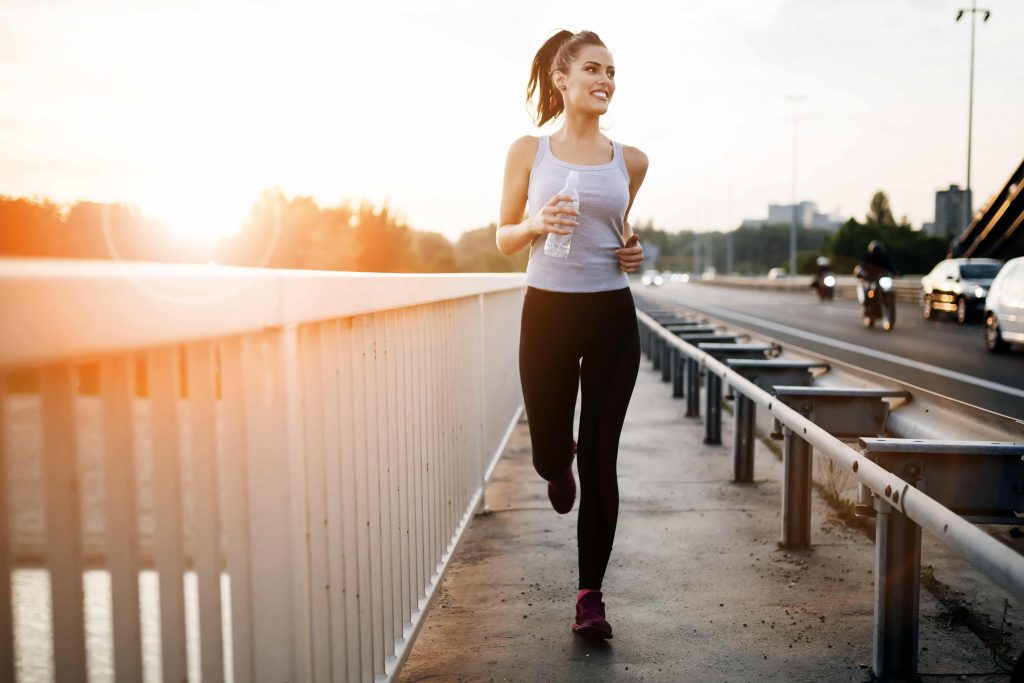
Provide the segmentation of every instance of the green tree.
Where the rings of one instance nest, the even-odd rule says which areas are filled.
[[[872,197],[866,219],[869,225],[890,226],[896,225],[887,195],[882,191],[878,191]]]
[[[455,251],[450,241],[442,234],[430,232],[414,232],[413,243],[413,251],[416,253],[420,272],[445,273],[456,272],[456,264]]]
[[[496,246],[496,224],[492,223],[485,227],[467,231],[462,234],[455,247],[457,267],[458,272],[524,272],[529,258],[529,247],[525,247],[511,256],[503,254]]]

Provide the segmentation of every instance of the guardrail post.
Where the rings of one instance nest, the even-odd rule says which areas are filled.
[[[686,362],[686,417],[699,417],[700,412],[699,407],[699,393],[700,373],[697,361],[691,358],[687,357]]]
[[[919,591],[921,530],[919,526],[880,497],[875,497],[876,512],[874,639],[873,672],[877,678],[900,677],[913,677],[917,671],[919,623]]]
[[[664,344],[664,340],[657,334],[652,334],[652,365],[654,370],[656,371],[660,369],[661,357],[661,345]]]
[[[641,320],[638,322],[640,346],[642,355],[649,357],[648,346],[648,328],[645,322]]]
[[[805,548],[810,546],[812,451],[808,443],[793,433],[788,427],[784,427],[784,449],[783,460],[784,468],[781,546],[789,548]]]
[[[671,352],[674,347],[666,341],[662,339],[661,348],[661,358],[660,365],[662,382],[669,382],[671,379]]]
[[[751,482],[753,478],[755,426],[756,422],[756,404],[749,398],[741,393],[737,393],[735,420],[734,451],[734,482]]]
[[[681,398],[684,394],[683,358],[680,351],[676,346],[671,345],[671,370],[673,390],[673,398]]]
[[[706,368],[705,374],[706,408],[706,426],[704,443],[710,445],[721,445],[721,413],[722,389],[721,378]]]

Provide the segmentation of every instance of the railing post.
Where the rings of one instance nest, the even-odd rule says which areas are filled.
[[[674,347],[663,339],[661,343],[661,359],[660,361],[661,377],[662,382],[669,382],[671,379],[671,351]]]
[[[311,665],[308,554],[304,453],[301,428],[301,391],[296,327],[274,328],[243,340],[243,370],[246,380],[245,402],[246,442],[248,448],[251,572],[255,681],[309,680]]]
[[[185,635],[185,597],[182,576],[185,571],[182,466],[179,402],[181,398],[181,366],[178,352],[169,346],[146,353],[146,371],[150,393],[153,445],[153,480],[159,484],[154,487],[153,555],[155,567],[160,578],[160,651],[163,681],[184,681],[188,676],[186,668],[187,655]],[[231,578],[231,593],[240,588]],[[235,669],[237,677],[241,670]]]
[[[755,431],[756,417],[756,404],[744,394],[737,392],[735,419],[734,450],[734,482],[749,482],[753,481]]]
[[[139,584],[140,554],[137,523],[136,472],[133,450],[134,420],[131,358],[126,355],[105,358],[100,364],[100,374],[105,459],[106,511],[106,562],[110,576],[115,680],[120,681],[136,681],[142,678],[142,648],[139,612],[140,607]]]
[[[721,415],[722,389],[721,378],[708,369],[705,369],[706,411],[706,426],[704,443],[710,445],[721,445]]]
[[[46,556],[50,577],[53,643],[54,679],[58,683],[87,681],[83,580],[81,484],[79,477],[79,459],[76,432],[76,408],[77,378],[75,368],[70,364],[61,364],[41,369],[40,376],[42,399],[43,471],[46,529]]]
[[[919,526],[880,497],[875,497],[876,516],[874,638],[873,669],[876,678],[898,677],[913,678],[917,671],[919,623],[919,593],[921,530]]]
[[[676,346],[671,345],[671,370],[673,390],[673,398],[681,398],[684,394],[684,383],[683,360],[682,354]]]
[[[794,434],[790,428],[784,426],[784,451],[783,458],[784,470],[782,512],[782,537],[781,546],[789,548],[807,548],[810,544],[812,450],[810,444]]]
[[[686,362],[686,417],[699,417],[700,412],[699,405],[699,395],[700,373],[699,366],[696,360],[687,357]]]
[[[490,514],[491,511],[487,504],[486,495],[487,491],[486,472],[488,465],[485,452],[486,420],[486,389],[485,385],[486,373],[486,303],[484,294],[478,294],[478,312],[479,320],[477,345],[479,352],[477,371],[478,376],[477,389],[477,403],[476,408],[479,412],[476,455],[474,459],[477,468],[476,477],[481,489],[481,494],[474,514]],[[643,339],[643,328],[641,324],[641,339]]]
[[[6,436],[8,432],[6,416],[7,412],[7,377],[0,372],[0,679],[15,681],[15,670],[12,581],[13,563],[11,537],[11,526],[9,522],[7,471],[10,456],[7,451]]]

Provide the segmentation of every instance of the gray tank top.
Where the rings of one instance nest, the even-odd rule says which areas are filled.
[[[620,143],[613,141],[613,160],[602,165],[583,165],[567,163],[554,157],[550,150],[548,136],[541,136],[530,176],[528,194],[529,211],[531,216],[540,212],[544,204],[563,189],[569,170],[579,171],[578,189],[580,205],[579,223],[574,230],[568,258],[550,257],[543,252],[547,233],[538,236],[532,240],[526,276],[526,285],[540,289],[565,292],[594,292],[621,289],[629,286],[628,275],[619,269],[615,250],[621,247],[624,215],[629,202],[629,178]]]

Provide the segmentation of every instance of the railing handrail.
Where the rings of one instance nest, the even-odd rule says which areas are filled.
[[[4,342],[0,347],[0,368],[33,365],[236,334],[381,311],[524,287],[524,274],[393,274],[250,268],[233,266],[47,259],[20,259],[0,258],[0,318],[4,326]]]
[[[1011,548],[999,542],[973,524],[875,463],[772,395],[713,357],[680,339],[660,326],[654,319],[638,309],[637,317],[666,342],[720,378],[731,387],[767,410],[772,417],[793,431],[820,453],[830,459],[888,503],[954,550],[993,580],[1018,598],[1024,598],[1024,557]],[[885,495],[887,490],[898,495]]]

